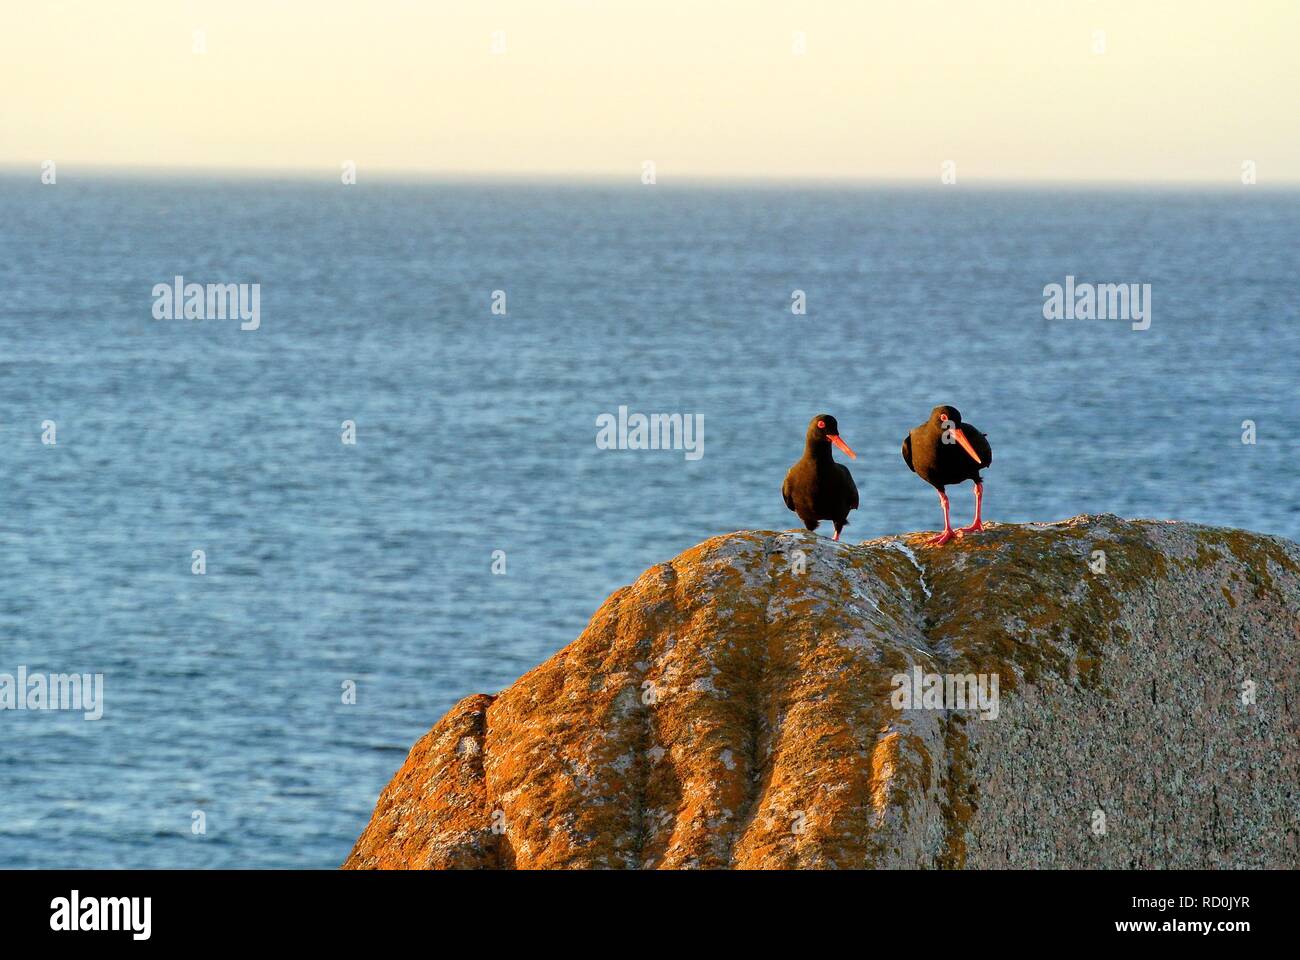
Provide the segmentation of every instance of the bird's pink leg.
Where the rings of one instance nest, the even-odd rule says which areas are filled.
[[[840,530],[836,528],[833,537],[833,541],[838,541],[840,537]]]
[[[942,533],[930,539],[927,543],[935,545],[941,545],[946,543],[954,537],[954,531],[950,525],[949,504],[949,500],[945,492],[939,490],[939,496],[943,510],[944,516],[944,529]]]
[[[974,488],[975,496],[975,516],[974,521],[971,525],[957,529],[957,535],[960,536],[966,533],[983,531],[983,527],[981,519],[982,495],[983,490],[982,483],[976,483]]]

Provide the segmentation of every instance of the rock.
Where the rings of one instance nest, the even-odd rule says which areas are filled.
[[[1101,515],[1042,525],[1001,525],[941,548],[928,548],[919,534],[848,545],[802,532],[742,532],[708,540],[610,596],[577,640],[498,695],[462,699],[416,746],[383,794],[344,868],[851,868],[874,867],[1222,868],[1299,866],[1300,546],[1285,539],[1174,522],[1134,521]],[[975,674],[997,683],[997,710],[898,708],[892,703],[916,667],[923,674]]]

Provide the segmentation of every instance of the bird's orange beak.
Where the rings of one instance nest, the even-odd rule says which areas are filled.
[[[852,449],[844,442],[840,436],[831,434],[827,434],[827,439],[844,453],[851,458],[856,459],[856,455]]]
[[[977,464],[982,464],[981,458],[976,452],[960,428],[953,428],[952,432],[959,445],[975,460]]]

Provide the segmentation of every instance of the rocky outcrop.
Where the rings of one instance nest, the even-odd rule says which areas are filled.
[[[651,570],[606,601],[577,640],[496,696],[476,695],[462,700],[419,742],[380,797],[372,819],[344,865],[348,868],[1296,867],[1300,780],[1300,546],[1282,539],[1188,524],[1100,516],[1043,525],[1001,525],[938,549],[916,534],[851,545],[801,532],[743,532],[712,539]],[[975,675],[989,696],[978,711],[937,690],[926,675]]]

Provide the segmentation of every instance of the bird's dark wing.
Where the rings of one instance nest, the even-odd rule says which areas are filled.
[[[992,454],[991,447],[986,436],[972,425],[963,422],[962,431],[980,458],[981,468],[989,466],[992,461]]]
[[[909,469],[915,472],[912,460],[912,451],[911,436],[910,432],[905,438],[902,445],[902,456]]]
[[[788,472],[783,482],[782,489],[782,495],[788,509],[793,510],[795,509],[790,492],[791,482],[790,472]]]
[[[859,496],[857,488],[850,471],[844,464],[837,463],[836,465],[842,473],[848,484],[850,495],[849,503],[850,509],[858,509],[859,505]]]

